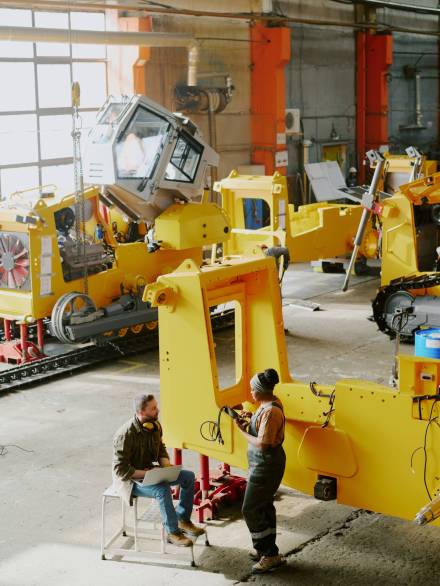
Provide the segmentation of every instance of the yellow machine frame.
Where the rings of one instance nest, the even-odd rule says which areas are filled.
[[[216,421],[219,408],[225,405],[233,406],[250,400],[249,381],[253,373],[269,367],[276,368],[280,374],[280,382],[275,391],[284,404],[286,420],[285,446],[287,461],[284,484],[313,495],[315,483],[322,476],[337,479],[337,502],[409,519],[429,500],[424,484],[424,462],[423,449],[425,433],[427,461],[426,482],[432,496],[440,489],[440,429],[428,421],[440,414],[436,395],[440,382],[440,361],[401,356],[399,389],[354,379],[338,380],[335,385],[310,385],[292,380],[289,371],[276,269],[273,258],[261,258],[254,260],[225,259],[224,264],[199,268],[190,260],[184,262],[174,273],[161,277],[145,291],[144,298],[159,308],[161,408],[167,443],[175,447],[187,448],[242,468],[246,468],[246,444],[229,417],[224,416],[221,421],[221,431],[225,444],[207,442],[200,434],[200,426],[206,420]],[[210,306],[235,301],[235,383],[224,389],[220,388],[212,328],[209,317]]]
[[[228,237],[228,220],[224,212],[214,204],[208,203],[204,200],[200,203],[173,204],[156,221],[156,238],[161,241],[161,248],[153,253],[148,253],[146,244],[142,242],[121,243],[116,241],[110,223],[101,215],[99,203],[99,188],[93,187],[84,192],[84,204],[91,207],[90,218],[82,228],[89,238],[93,237],[97,223],[101,224],[105,234],[104,241],[114,249],[115,261],[112,267],[95,274],[89,274],[87,281],[89,297],[93,300],[98,308],[106,306],[121,295],[121,288],[126,291],[136,291],[147,283],[152,282],[161,274],[169,273],[188,257],[201,264],[203,246],[221,241]],[[28,322],[49,316],[56,301],[63,295],[70,292],[83,292],[85,279],[81,278],[65,281],[63,274],[62,261],[57,242],[57,231],[55,223],[55,212],[75,205],[75,195],[69,195],[61,199],[38,199],[29,212],[34,222],[17,221],[21,201],[15,201],[14,206],[0,208],[0,233],[15,233],[28,235],[28,245],[30,253],[30,290],[0,288],[0,317],[13,320],[24,320]],[[50,292],[46,282],[43,286],[42,274],[50,278]],[[118,227],[123,228],[119,214],[113,214],[112,219],[118,218]]]
[[[401,186],[399,191],[383,202],[382,223],[383,230],[382,243],[382,261],[381,284],[385,285],[396,279],[409,275],[417,276],[428,271],[419,271],[417,256],[417,237],[413,209],[413,205],[420,205],[424,202],[432,204],[440,204],[440,172],[432,176],[424,178],[406,185]],[[426,289],[413,291],[415,295],[426,295]],[[437,295],[440,291],[440,287],[430,289],[430,294]]]
[[[289,204],[286,178],[278,173],[271,176],[258,176],[240,175],[233,170],[228,177],[216,183],[214,189],[221,194],[221,203],[231,220],[231,237],[224,247],[225,255],[248,255],[254,252],[255,248],[264,245],[268,247],[277,246],[284,246],[288,248],[291,262],[306,262],[317,259],[348,255],[353,250],[353,243],[362,213],[362,206],[353,204],[314,203],[302,206],[295,213],[293,204]],[[243,205],[245,199],[264,200],[270,209],[270,226],[255,230],[245,228]],[[375,231],[369,231],[364,239],[365,245],[361,250],[362,256],[370,257],[370,241]],[[373,256],[377,249],[377,238],[374,237]]]
[[[253,253],[256,247],[284,246],[288,248],[291,262],[305,262],[322,259],[347,256],[352,252],[354,239],[362,216],[362,206],[355,204],[339,204],[323,202],[300,206],[296,212],[289,202],[286,178],[278,173],[271,176],[259,176],[239,175],[236,171],[232,171],[229,177],[217,182],[213,188],[221,195],[221,203],[231,220],[231,238],[224,246],[225,255],[248,255]],[[264,200],[270,211],[270,224],[263,228],[251,230],[245,228],[244,199]],[[396,175],[409,177],[414,161],[407,155],[391,155],[385,154],[386,164],[378,186],[378,190],[387,190],[386,182]],[[377,258],[379,251],[379,233],[370,222],[363,238],[359,252],[360,256],[368,259]],[[427,177],[437,170],[437,161],[423,160],[421,173]]]
[[[400,185],[407,182],[415,162],[414,159],[406,155],[393,155],[385,152],[384,156],[386,163],[386,171],[382,176],[378,186],[379,190],[384,191],[388,193],[392,193],[397,190]],[[431,160],[423,159],[421,166],[421,176],[426,177],[436,173],[437,169],[437,161]],[[399,179],[397,186],[396,184],[396,179]],[[399,181],[403,179],[403,183]]]

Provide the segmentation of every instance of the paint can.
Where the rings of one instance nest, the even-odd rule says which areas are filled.
[[[415,356],[438,359],[440,359],[440,329],[436,328],[432,328],[430,329],[420,330],[415,333]]]

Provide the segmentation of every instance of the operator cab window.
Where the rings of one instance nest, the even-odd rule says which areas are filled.
[[[165,179],[169,181],[184,182],[194,182],[203,150],[201,145],[191,140],[189,136],[181,134],[178,139],[171,158],[170,162],[167,167],[165,175]]]
[[[89,136],[89,140],[95,144],[104,144],[109,143],[113,140],[113,136],[117,128],[117,122],[119,117],[126,107],[127,103],[111,103],[105,110],[102,115],[98,118],[96,126],[91,129]]]
[[[169,123],[164,119],[143,107],[139,107],[135,112],[134,115],[116,145],[116,158],[118,178],[123,179],[149,179],[153,174],[160,157],[169,128]]]

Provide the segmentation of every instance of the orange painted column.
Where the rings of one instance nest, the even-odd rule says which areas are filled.
[[[133,66],[133,77],[134,93],[145,95],[147,94],[147,86],[146,65],[151,56],[151,48],[147,47],[140,47],[138,59],[136,61]],[[143,17],[138,19],[138,32],[148,32],[152,31],[152,17]]]
[[[357,32],[356,37],[356,59],[357,63],[356,76],[356,146],[359,168],[359,176],[360,182],[365,182],[365,167],[361,164],[364,159],[366,151],[378,148],[381,144],[388,144],[388,111],[389,113],[387,75],[392,62],[393,39],[391,34],[373,34],[369,32]]]
[[[251,44],[251,126],[252,148],[252,163],[264,165],[266,174],[273,174],[276,170],[286,175],[287,167],[287,148],[285,138],[285,66],[290,62],[291,46],[291,30],[285,27],[269,28],[258,22],[250,28]]]

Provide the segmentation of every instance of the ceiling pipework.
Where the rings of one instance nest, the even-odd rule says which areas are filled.
[[[79,44],[118,45],[146,47],[179,47],[186,48],[188,52],[188,63],[187,82],[188,86],[197,86],[197,73],[199,58],[199,45],[196,39],[190,35],[174,33],[140,32],[96,31],[40,28],[7,26],[0,26],[0,40],[15,41],[45,42]]]

